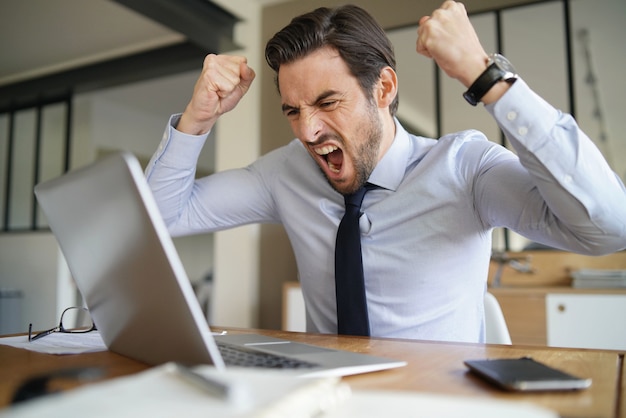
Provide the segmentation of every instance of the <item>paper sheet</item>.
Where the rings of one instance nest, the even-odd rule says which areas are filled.
[[[54,333],[47,336],[31,342],[28,341],[28,336],[24,336],[6,337],[0,338],[0,344],[21,348],[36,352],[61,355],[66,354],[76,354],[93,352],[106,351],[107,349],[98,331],[93,331],[88,333]]]
[[[201,389],[172,372],[171,364],[166,364],[137,374],[83,386],[74,390],[37,398],[0,411],[0,418],[39,417],[55,417],[64,418],[76,416],[130,418],[147,416],[152,417],[184,417],[188,418],[213,416],[222,418],[235,417],[291,418],[319,416],[320,403],[324,406],[331,405],[337,397],[336,389],[347,387],[339,378],[302,378],[288,372],[256,369],[233,369],[226,371],[219,371],[209,366],[199,366],[194,369],[204,375],[235,385],[250,396],[238,398],[239,402],[228,402]],[[294,402],[284,402],[293,396]]]
[[[35,341],[29,342],[27,336],[4,337],[0,337],[0,344],[7,345],[28,350],[42,353],[62,355],[106,351],[107,349],[98,331],[92,331],[87,333],[53,333]],[[224,335],[226,331],[211,333],[214,335]]]
[[[389,391],[355,391],[349,401],[342,404],[322,417],[327,418],[344,418],[348,417],[371,418],[385,417],[402,418],[460,418],[560,418],[557,413],[539,406],[521,401],[517,402],[474,397],[424,393]]]

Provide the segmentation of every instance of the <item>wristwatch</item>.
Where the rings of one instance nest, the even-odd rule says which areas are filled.
[[[511,63],[503,56],[499,54],[490,54],[487,69],[478,77],[463,95],[469,104],[476,106],[487,92],[498,82],[503,80],[511,84],[518,78],[516,71]]]

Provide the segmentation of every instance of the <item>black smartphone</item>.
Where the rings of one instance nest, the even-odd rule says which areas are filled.
[[[566,390],[576,390],[588,388],[592,382],[590,378],[581,378],[543,364],[529,357],[522,358],[467,360],[464,363],[473,373],[506,390],[513,391],[543,391]]]

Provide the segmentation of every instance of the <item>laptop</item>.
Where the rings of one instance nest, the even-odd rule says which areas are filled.
[[[153,365],[176,361],[188,365],[209,364],[221,369],[229,366],[220,347],[274,360],[274,355],[289,359],[289,366],[275,365],[270,367],[297,368],[297,373],[306,376],[342,376],[401,367],[407,362],[326,348],[255,334],[214,335],[210,329],[137,159],[128,151],[111,154],[91,164],[35,186],[35,194],[65,257],[75,282],[108,349],[119,354]],[[252,367],[269,367],[255,363]]]

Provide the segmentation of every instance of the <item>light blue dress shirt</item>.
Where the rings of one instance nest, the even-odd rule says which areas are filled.
[[[486,106],[516,149],[517,156],[473,129],[448,135],[437,140],[409,135],[397,121],[394,142],[368,180],[381,187],[365,195],[360,222],[366,290],[372,336],[456,341],[479,342],[485,341],[483,301],[491,251],[492,228],[505,226],[535,241],[555,247],[592,255],[613,252],[626,247],[626,193],[623,183],[611,170],[598,150],[569,116],[558,111],[534,94],[521,79],[494,105]],[[179,116],[172,117],[161,143],[147,169],[147,177],[165,220],[173,235],[215,231],[251,223],[282,223],[293,247],[306,306],[308,332],[336,333],[336,308],[334,278],[334,250],[336,230],[344,211],[343,197],[332,188],[298,139],[263,156],[248,167],[220,172],[194,182],[195,164],[207,136],[187,136],[174,129]]]

